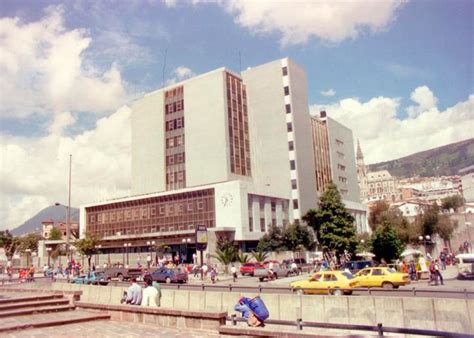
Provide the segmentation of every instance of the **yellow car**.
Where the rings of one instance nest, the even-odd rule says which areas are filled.
[[[301,280],[290,283],[290,287],[294,289],[297,294],[330,294],[338,296],[343,294],[352,295],[352,288],[359,286],[355,278],[351,273],[343,271],[322,271],[315,274],[307,280]]]
[[[389,289],[393,288],[397,288],[404,285],[410,284],[410,279],[408,273],[402,273],[398,272],[392,268],[386,267],[375,267],[371,268],[366,268],[361,270],[355,274],[356,279],[361,287],[381,287]]]

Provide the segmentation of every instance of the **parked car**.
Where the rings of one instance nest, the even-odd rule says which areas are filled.
[[[110,268],[101,269],[97,269],[97,271],[103,272],[109,281],[110,280],[116,278],[120,281],[128,280],[133,277],[138,278],[142,275],[142,269],[140,268],[136,268],[114,267],[108,267]]]
[[[352,289],[358,286],[358,283],[356,279],[351,273],[343,271],[322,271],[317,273],[316,273],[308,279],[297,281],[290,283],[290,287],[292,287],[297,294],[330,294],[338,296],[344,294],[348,295],[352,294]]]
[[[369,260],[366,260],[362,261],[350,261],[346,262],[342,265],[341,270],[348,270],[353,274],[354,274],[361,270],[365,268],[372,267],[374,266],[374,262]]]
[[[188,279],[188,273],[184,270],[177,268],[172,268],[163,267],[156,270],[147,276],[151,276],[153,281],[169,283],[187,283]]]
[[[276,279],[279,277],[286,277],[290,276],[291,273],[289,268],[285,265],[284,265],[277,263],[272,263],[273,278]],[[254,270],[254,276],[258,278],[261,282],[269,278],[269,276],[270,264],[266,264],[262,267],[259,267]]]
[[[246,275],[254,276],[254,272],[256,268],[259,268],[263,266],[262,264],[258,263],[243,263],[240,268],[240,272],[243,276]]]
[[[457,254],[456,258],[458,265],[458,274],[457,279],[464,280],[474,280],[474,254],[467,253],[465,254]]]
[[[355,274],[356,279],[361,287],[381,287],[390,289],[393,288],[397,288],[401,286],[410,284],[410,278],[408,274],[404,273],[398,272],[392,268],[386,267],[377,267],[373,268],[366,268],[362,270]]]
[[[85,275],[81,275],[76,277],[71,280],[71,283],[78,284],[82,284],[103,285],[108,285],[109,282],[106,275],[102,272],[91,271]]]

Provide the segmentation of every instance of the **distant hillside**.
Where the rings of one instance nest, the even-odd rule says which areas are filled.
[[[66,208],[63,206],[57,206],[53,205],[42,210],[34,216],[21,225],[14,229],[10,230],[11,233],[16,236],[25,234],[31,232],[33,232],[37,229],[42,230],[42,221],[49,219],[51,219],[57,222],[66,220]],[[71,207],[71,222],[79,222],[79,209]]]
[[[467,167],[474,164],[474,137],[467,140],[443,146],[414,154],[398,159],[369,165],[369,171],[388,170],[394,176],[402,178],[417,176],[427,177],[432,176],[442,176],[457,175],[460,169]]]

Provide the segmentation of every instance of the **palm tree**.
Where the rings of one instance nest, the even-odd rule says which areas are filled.
[[[263,263],[266,259],[267,258],[269,253],[265,251],[252,251],[252,255],[255,260],[259,263]]]
[[[249,262],[251,258],[250,255],[244,253],[240,253],[237,255],[237,259],[240,264],[244,264]]]
[[[236,257],[236,251],[235,247],[230,246],[222,249],[216,249],[216,255],[211,255],[215,258],[223,265],[224,265],[224,272],[227,273],[229,264],[235,261]]]

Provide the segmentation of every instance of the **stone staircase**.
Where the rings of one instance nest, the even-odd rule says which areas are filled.
[[[0,334],[12,331],[77,323],[99,320],[110,320],[110,315],[80,310],[76,310],[74,305],[70,303],[69,299],[57,294],[40,294],[38,295],[30,295],[26,296],[12,295],[0,298]]]

